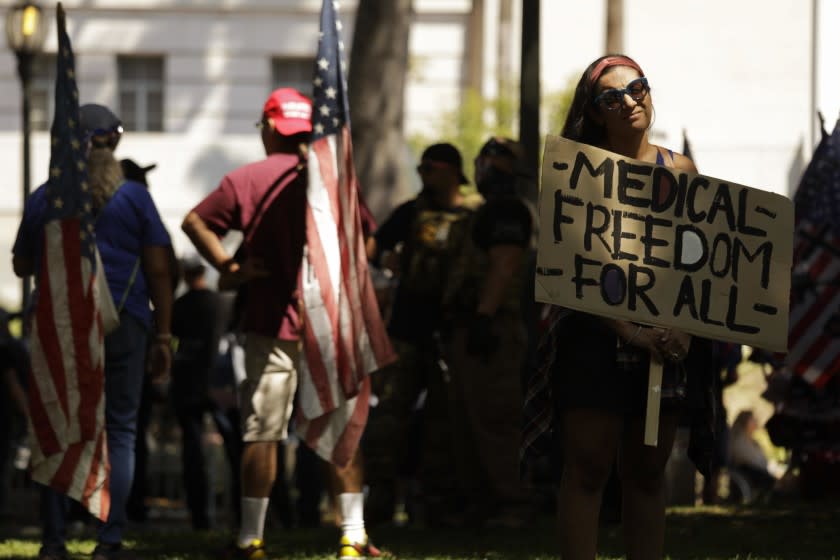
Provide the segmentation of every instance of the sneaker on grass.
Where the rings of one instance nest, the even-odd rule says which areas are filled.
[[[365,537],[365,543],[351,542],[346,535],[341,537],[339,548],[338,560],[355,560],[371,558],[385,558],[392,559],[396,557],[388,553],[380,550],[371,543],[369,538]]]
[[[225,548],[219,556],[219,560],[265,560],[268,558],[263,541],[259,539],[255,539],[246,547],[241,547],[236,542],[232,543]]]

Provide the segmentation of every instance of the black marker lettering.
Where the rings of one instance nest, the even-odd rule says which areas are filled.
[[[681,284],[676,303],[674,307],[673,314],[674,317],[679,317],[682,311],[682,308],[687,305],[689,313],[694,320],[698,319],[695,294],[692,279],[690,275],[685,275]]]
[[[631,263],[629,265],[629,285],[628,290],[629,294],[628,309],[635,312],[637,306],[637,299],[642,301],[653,316],[658,316],[659,312],[651,298],[645,293],[655,285],[655,275],[653,271],[646,267],[641,267]],[[646,276],[647,282],[641,283],[639,277],[642,275]]]
[[[610,215],[608,210],[605,206],[595,205],[590,202],[587,206],[586,223],[584,235],[584,247],[586,251],[592,251],[592,235],[595,234],[609,252],[611,248],[603,235],[609,227],[610,223]],[[594,215],[596,211],[602,215],[603,219],[602,224],[596,227],[594,224]]]
[[[553,226],[554,239],[555,243],[562,241],[562,224],[570,224],[574,222],[573,218],[563,214],[562,208],[564,202],[575,206],[583,206],[583,202],[580,198],[564,195],[560,189],[555,190],[555,200]]]
[[[584,152],[578,152],[570,178],[569,184],[571,189],[576,189],[578,184],[582,169],[585,167],[593,178],[604,175],[604,188],[603,190],[605,198],[612,198],[612,182],[613,178],[614,162],[611,158],[607,158],[595,169]]]
[[[601,262],[592,259],[588,259],[579,254],[575,254],[575,275],[572,279],[576,287],[576,297],[579,299],[583,299],[583,286],[590,286],[597,285],[598,281],[593,278],[587,278],[583,277],[583,267],[588,265],[593,266],[600,266]]]
[[[650,176],[653,167],[633,164],[623,161],[618,161],[618,178],[617,182],[618,198],[620,203],[642,208],[650,206],[651,202],[649,199],[630,196],[627,191],[630,190],[644,190],[645,182],[628,176],[631,174]]]
[[[722,182],[718,187],[714,197],[713,202],[708,214],[707,221],[709,224],[713,224],[719,210],[725,211],[726,220],[729,230],[734,232],[736,227],[735,217],[735,213],[728,185]]]

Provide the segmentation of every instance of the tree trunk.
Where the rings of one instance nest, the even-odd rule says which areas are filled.
[[[540,147],[540,0],[523,0],[522,23],[522,34],[520,90],[520,139],[525,153],[526,167],[533,180],[524,195],[535,204],[538,196],[537,183],[539,175]]]
[[[397,202],[407,196],[408,182],[405,177],[406,145],[403,134],[404,93],[408,60],[408,39],[412,13],[412,0],[360,0],[357,7],[348,81],[352,132],[356,170],[365,200],[378,221],[383,219]]]
[[[607,0],[606,44],[606,54],[617,53],[623,53],[624,46],[623,35],[623,0]]]

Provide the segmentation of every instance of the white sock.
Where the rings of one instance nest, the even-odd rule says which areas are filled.
[[[241,497],[242,521],[238,541],[239,546],[244,548],[250,545],[256,539],[262,540],[263,536],[265,519],[269,502],[269,498],[263,498]]]
[[[343,534],[352,542],[357,543],[365,543],[367,539],[364,522],[364,497],[363,493],[343,493],[338,495],[342,521],[341,526]]]

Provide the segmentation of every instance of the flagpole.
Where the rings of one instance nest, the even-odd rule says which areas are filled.
[[[819,40],[818,36],[819,28],[819,0],[812,0],[811,37],[811,59],[810,110],[809,114],[810,132],[809,140],[810,144],[810,152],[813,152],[816,146],[816,129],[817,101],[818,47]]]

